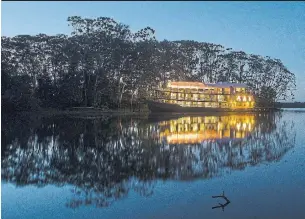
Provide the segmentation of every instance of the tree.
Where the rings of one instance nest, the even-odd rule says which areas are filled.
[[[131,31],[128,25],[116,21],[107,17],[101,17],[90,19],[77,16],[70,16],[67,23],[73,28],[70,35],[59,34],[54,36],[39,34],[34,36],[26,35],[21,35],[13,37],[2,37],[2,95],[7,103],[22,100],[16,97],[17,93],[10,88],[24,79],[28,83],[25,87],[21,84],[19,93],[24,95],[45,108],[50,107],[66,108],[76,106],[90,106],[115,109],[128,107],[132,109],[141,102],[142,98],[150,98],[155,88],[165,86],[168,81],[183,80],[211,83],[224,81],[246,83],[255,93],[257,98],[270,102],[292,98],[295,87],[295,75],[278,59],[256,55],[230,49],[216,44],[189,40],[171,41],[165,40],[161,41],[155,40],[155,32],[151,27],[146,27],[135,32]],[[18,109],[29,109],[29,107],[18,107]]]

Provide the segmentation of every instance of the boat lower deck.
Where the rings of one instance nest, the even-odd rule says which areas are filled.
[[[245,108],[233,108],[235,109],[229,108],[224,108],[204,107],[183,107],[177,104],[163,103],[155,101],[147,100],[148,107],[151,112],[262,112],[275,111],[279,110],[279,109],[272,107],[265,107]]]

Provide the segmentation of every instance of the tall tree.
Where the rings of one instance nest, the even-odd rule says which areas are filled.
[[[151,97],[153,89],[165,85],[168,81],[181,80],[201,81],[207,83],[212,83],[224,81],[245,83],[251,87],[259,99],[271,102],[283,99],[292,98],[295,87],[295,75],[278,59],[256,55],[230,49],[216,44],[189,40],[171,41],[166,40],[160,41],[156,40],[154,30],[148,26],[135,32],[131,31],[129,26],[107,17],[100,17],[91,19],[78,16],[68,17],[68,23],[72,28],[71,34],[50,36],[43,34],[33,36],[27,35],[21,35],[13,37],[2,37],[2,95],[6,101],[16,104],[19,99],[17,93],[24,94],[37,104],[43,107],[58,107],[63,108],[75,106],[89,106],[110,108],[133,107],[140,102],[142,98]],[[19,81],[24,79],[29,84],[19,87]],[[20,105],[18,109],[30,109]]]

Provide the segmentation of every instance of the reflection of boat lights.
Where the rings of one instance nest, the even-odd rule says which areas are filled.
[[[170,128],[170,132],[175,132],[175,126],[172,126],[171,124]]]
[[[165,137],[168,144],[175,144],[200,143],[206,140],[210,141],[219,139],[232,138],[236,139],[240,138],[244,138],[247,131],[251,131],[255,122],[254,115],[231,115],[229,116],[214,116],[192,117],[183,117],[178,119],[167,121],[160,122],[163,131],[160,131],[159,137]]]
[[[197,131],[198,130],[198,126],[196,125],[193,126],[193,131]]]
[[[168,143],[174,144],[175,143],[181,144],[182,143],[199,143],[205,140],[217,138],[221,137],[216,132],[214,133],[178,133],[176,134],[174,133],[166,137]]]
[[[185,124],[185,131],[188,131],[188,126],[189,125]]]

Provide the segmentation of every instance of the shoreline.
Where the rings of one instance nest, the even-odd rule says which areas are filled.
[[[239,111],[217,112],[151,112],[147,110],[133,112],[129,110],[106,110],[90,108],[86,108],[82,109],[69,109],[65,110],[53,109],[42,109],[35,111],[17,111],[8,113],[8,112],[2,113],[2,115],[19,115],[32,116],[34,115],[40,117],[47,117],[58,116],[71,117],[91,119],[103,117],[108,116],[108,117],[119,116],[128,116],[143,117],[154,116],[187,115],[214,114],[212,113],[220,114],[227,113],[231,114],[238,113],[259,113],[263,112],[255,111],[243,111],[237,112]],[[281,108],[276,110],[270,110],[273,111],[294,111],[292,108],[285,110],[285,108]],[[299,111],[304,112],[303,109]],[[298,111],[300,110],[295,110]],[[264,111],[267,112],[269,111]]]
[[[106,116],[110,117],[115,116],[147,116],[149,113],[149,111],[136,111],[136,112],[120,110],[106,110],[92,109],[76,110],[66,109],[68,110],[50,109],[39,109],[41,110],[31,111],[19,111],[2,113],[2,115],[13,115],[11,116],[17,115],[32,116],[34,115],[40,117],[47,117],[60,116],[69,117],[84,118],[88,119],[92,118],[92,119]]]

